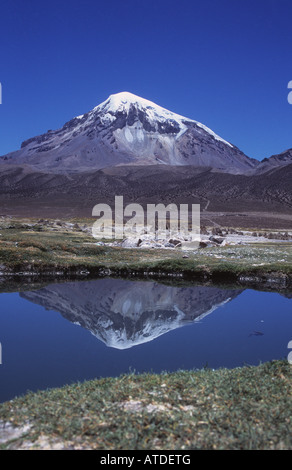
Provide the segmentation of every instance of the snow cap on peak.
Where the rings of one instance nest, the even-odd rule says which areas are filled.
[[[115,94],[111,94],[108,99],[112,101],[118,102],[125,101],[129,101],[133,102],[140,101],[145,101],[145,99],[134,94],[130,92],[126,91],[122,92],[116,93]]]
[[[98,106],[103,108],[109,111],[115,111],[121,108],[128,109],[132,103],[133,104],[137,105],[141,108],[148,108],[146,107],[159,108],[156,104],[152,102],[127,91],[123,91],[125,92],[120,92],[115,94],[111,94],[108,99]]]
[[[101,111],[111,119],[113,114],[114,114],[118,111],[122,111],[129,112],[131,105],[135,105],[141,110],[147,113],[147,115],[150,121],[162,121],[173,120],[178,123],[181,130],[177,136],[178,138],[186,129],[185,122],[192,122],[219,141],[223,142],[229,146],[234,147],[230,143],[220,137],[207,127],[199,122],[177,114],[162,107],[148,100],[138,96],[130,92],[125,91],[114,94],[111,94],[108,99],[96,107],[93,111]]]

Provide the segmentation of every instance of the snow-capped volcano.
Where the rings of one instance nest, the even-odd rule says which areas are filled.
[[[233,173],[242,173],[255,167],[258,162],[244,155],[239,149],[216,134],[207,127],[196,121],[189,119],[167,110],[145,99],[128,92],[121,92],[113,95],[87,113],[76,117],[68,122],[61,128],[27,140],[22,143],[20,150],[7,155],[1,158],[7,163],[26,164],[37,170],[61,173],[68,172],[79,172],[125,164],[140,165],[165,164],[170,165],[189,165],[211,167]]]

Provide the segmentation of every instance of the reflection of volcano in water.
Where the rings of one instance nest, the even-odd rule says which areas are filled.
[[[239,295],[242,291],[224,290],[219,288],[198,286],[192,287],[175,287],[167,286],[153,282],[144,282],[110,279],[102,279],[103,280],[77,282],[51,285],[36,291],[23,293],[20,294],[23,298],[43,306],[47,309],[60,312],[64,318],[85,328],[108,346],[120,349],[125,349],[152,340],[169,331],[198,320],[210,313],[223,304]]]

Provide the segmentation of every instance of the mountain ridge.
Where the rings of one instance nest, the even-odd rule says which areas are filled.
[[[0,200],[1,214],[13,214],[17,216],[54,217],[91,217],[93,207],[98,203],[114,204],[114,195],[124,196],[124,204],[134,202],[146,207],[147,203],[201,204],[201,219],[210,218],[210,213],[234,213],[250,213],[249,217],[226,217],[225,226],[235,224],[259,227],[260,225],[269,227],[276,226],[291,227],[288,215],[285,224],[281,214],[292,214],[292,164],[269,170],[264,175],[260,174],[250,176],[244,175],[236,175],[218,172],[209,167],[175,166],[152,165],[146,166],[119,166],[78,174],[56,174],[36,172],[27,167],[21,166],[4,165],[0,174]],[[249,218],[257,211],[253,221]],[[264,212],[266,220],[261,222]],[[271,217],[277,215],[278,222]]]

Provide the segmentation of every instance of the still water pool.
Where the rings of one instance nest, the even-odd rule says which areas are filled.
[[[231,368],[247,365],[254,365],[270,360],[288,358],[288,344],[292,337],[292,295],[249,290],[227,289],[197,285],[190,287],[177,287],[154,282],[133,281],[114,279],[101,280],[52,284],[30,292],[0,294],[0,340],[1,346],[0,385],[0,401],[6,401],[28,391],[35,391],[99,377],[114,376],[129,372],[158,372],[207,367],[214,368],[226,367]]]

